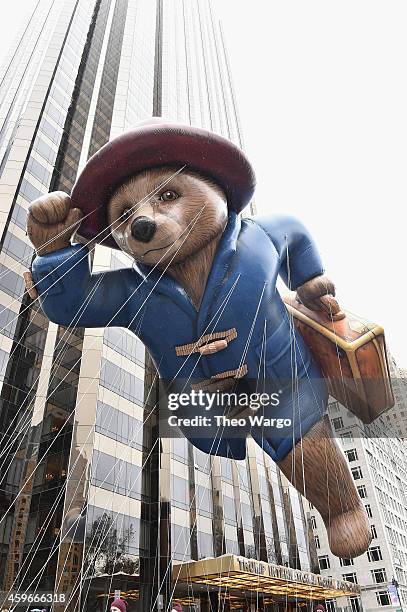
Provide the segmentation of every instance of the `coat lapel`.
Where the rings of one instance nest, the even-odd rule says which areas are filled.
[[[230,264],[236,252],[237,242],[241,226],[240,217],[233,211],[229,213],[229,220],[218,246],[206,286],[198,315],[198,323],[197,327],[198,337],[203,334],[212,332],[215,327],[216,321],[220,314],[220,311],[216,316],[216,310],[215,306],[219,307],[228,294],[236,280],[238,275],[230,274]],[[222,299],[218,305],[219,297]]]
[[[147,294],[151,293],[151,297],[157,294],[161,294],[166,296],[190,316],[194,318],[196,317],[196,311],[191,301],[182,286],[174,279],[169,275],[157,269],[154,269],[147,265],[138,262],[137,264],[134,264],[137,271],[143,277],[147,290]]]

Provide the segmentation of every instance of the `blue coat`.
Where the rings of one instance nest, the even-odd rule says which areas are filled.
[[[92,327],[119,326],[128,328],[135,332],[148,349],[163,379],[208,379],[215,375],[244,366],[247,372],[240,382],[252,388],[259,375],[260,363],[265,364],[265,378],[275,381],[282,379],[292,382],[295,364],[295,383],[302,382],[295,393],[285,394],[273,416],[292,419],[294,425],[290,431],[252,429],[251,435],[275,461],[284,458],[298,440],[321,418],[327,399],[325,386],[319,382],[321,374],[301,336],[294,331],[283,302],[275,286],[279,275],[292,290],[323,272],[322,263],[312,239],[306,229],[295,219],[288,217],[269,217],[241,218],[231,211],[227,225],[216,252],[199,311],[193,305],[183,288],[170,276],[143,264],[134,264],[133,268],[91,274],[86,246],[77,244],[36,258],[33,263],[33,277],[40,295],[41,306],[50,320],[67,327],[74,318],[77,326]],[[202,335],[236,329],[237,335],[224,350],[203,357],[198,351],[187,356],[177,354],[174,347],[195,343]],[[188,436],[192,443],[206,452],[242,459],[245,455],[245,439],[228,439],[224,432],[216,441]],[[77,314],[89,294],[92,298],[78,319]]]

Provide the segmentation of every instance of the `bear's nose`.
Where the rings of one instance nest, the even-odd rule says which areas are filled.
[[[156,229],[156,225],[155,221],[145,216],[140,216],[133,221],[131,225],[131,233],[134,239],[146,243],[150,241],[153,237],[155,233]]]

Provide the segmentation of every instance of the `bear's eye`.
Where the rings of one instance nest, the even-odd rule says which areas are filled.
[[[158,196],[158,199],[161,201],[171,201],[176,200],[179,196],[180,195],[176,192],[172,190],[167,190]]]
[[[130,208],[126,208],[121,215],[121,217],[120,217],[122,221],[126,221],[131,215],[132,213],[132,209]]]

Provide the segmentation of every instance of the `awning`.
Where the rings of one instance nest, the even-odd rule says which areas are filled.
[[[353,583],[308,572],[233,555],[228,554],[218,557],[180,563],[174,566],[173,571],[174,581],[183,583],[207,585],[226,589],[230,591],[252,591],[266,595],[270,594],[295,598],[318,600],[335,597],[360,595],[360,586]]]

